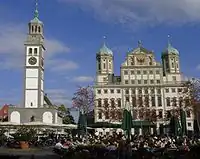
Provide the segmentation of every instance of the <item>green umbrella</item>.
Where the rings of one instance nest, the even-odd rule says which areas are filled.
[[[87,120],[85,114],[83,114],[80,110],[79,116],[78,123],[77,127],[79,135],[86,135],[87,124]]]
[[[129,139],[130,139],[131,129],[133,124],[132,121],[132,117],[131,113],[128,109],[128,108],[127,104],[126,107],[123,112],[123,118],[121,128],[122,126],[122,128],[125,132],[128,138]]]
[[[178,136],[180,132],[181,128],[178,118],[174,116],[172,116],[170,120],[170,131],[173,135]]]
[[[182,136],[187,135],[187,131],[186,120],[186,114],[185,110],[181,109],[180,112],[181,128],[181,131],[182,135],[181,133]]]

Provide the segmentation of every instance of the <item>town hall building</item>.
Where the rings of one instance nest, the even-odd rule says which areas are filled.
[[[121,123],[123,110],[128,104],[130,108],[132,115],[134,121],[149,121],[156,125],[157,132],[159,132],[159,128],[169,123],[169,115],[177,110],[182,106],[188,104],[184,102],[181,92],[183,91],[183,82],[180,65],[179,52],[178,50],[174,48],[169,39],[167,46],[162,53],[161,58],[162,62],[156,61],[154,52],[144,47],[141,42],[138,42],[138,46],[134,49],[128,52],[125,59],[120,67],[120,76],[116,76],[114,73],[114,53],[104,43],[101,49],[96,53],[96,74],[95,95],[95,122]],[[188,106],[187,113],[187,129],[193,131],[193,116],[192,111]],[[142,134],[142,123],[138,128],[132,129],[133,133]],[[102,129],[98,129],[98,131],[105,131]]]
[[[38,6],[36,2],[36,8],[34,14],[34,18],[29,22],[28,27],[28,33],[27,38],[24,44],[25,48],[25,55],[24,78],[24,82],[23,105],[20,107],[9,107],[8,112],[8,121],[13,122],[20,124],[21,123],[33,122],[34,121],[46,123],[51,124],[56,123],[54,124],[62,123],[61,117],[58,117],[58,113],[56,109],[52,105],[52,104],[48,102],[47,98],[44,93],[44,59],[45,55],[44,36],[44,27],[43,22],[39,20]]]

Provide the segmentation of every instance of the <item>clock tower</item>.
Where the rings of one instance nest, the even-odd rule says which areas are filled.
[[[44,105],[44,53],[45,49],[44,44],[43,27],[43,23],[39,20],[38,5],[37,1],[34,14],[34,18],[29,22],[28,27],[28,33],[27,38],[25,42],[25,65],[24,94],[24,107],[27,108],[42,108]]]

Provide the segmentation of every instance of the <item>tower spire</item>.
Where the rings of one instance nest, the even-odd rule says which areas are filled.
[[[39,18],[38,5],[38,0],[35,0],[35,5],[34,18],[38,18],[37,19]]]
[[[170,47],[171,46],[170,35],[168,35],[168,47]]]
[[[106,43],[106,36],[103,36],[103,44],[105,47]]]

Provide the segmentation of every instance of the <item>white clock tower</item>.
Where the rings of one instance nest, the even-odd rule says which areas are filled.
[[[44,53],[45,49],[44,44],[43,27],[43,23],[39,20],[39,15],[37,6],[38,6],[37,2],[36,1],[36,6],[34,14],[34,19],[30,21],[28,25],[29,29],[29,30],[26,41],[25,42],[25,69],[24,90],[24,107],[27,108],[42,108],[44,105]]]

